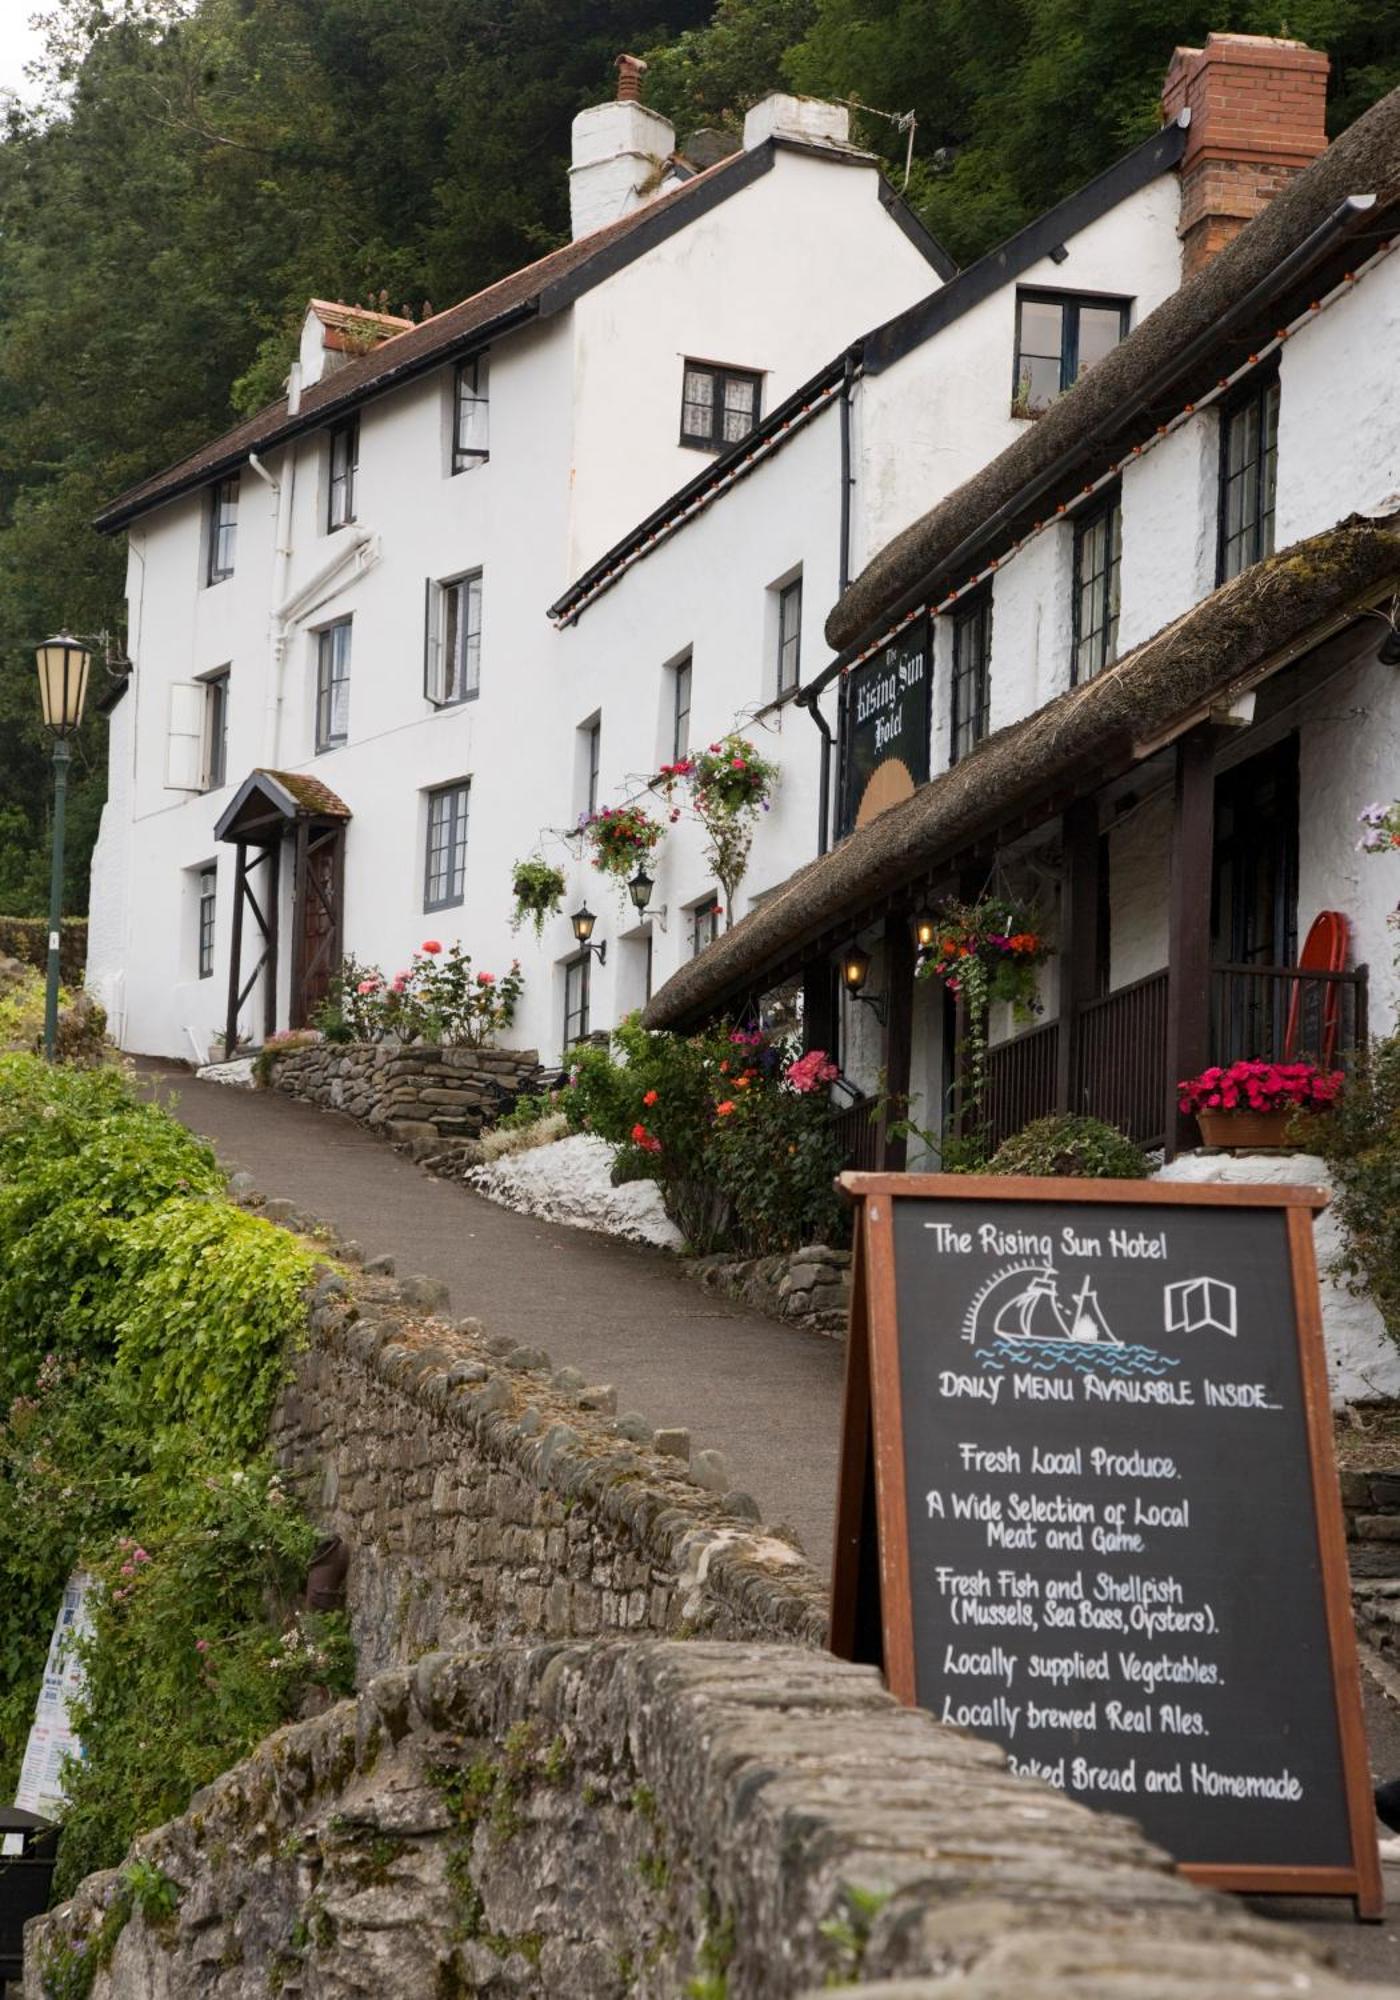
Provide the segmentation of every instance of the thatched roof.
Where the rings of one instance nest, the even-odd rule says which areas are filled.
[[[1048,813],[1073,788],[1094,789],[1134,762],[1134,748],[1199,715],[1290,649],[1305,650],[1328,624],[1400,585],[1400,521],[1376,524],[1355,519],[1260,561],[1090,681],[986,739],[963,760],[802,869],[658,989],[643,1015],[648,1027],[684,1026],[772,983],[774,973],[808,944],[846,925],[849,936],[885,898],[923,879],[1010,822]]]
[[[1222,372],[1211,337],[1276,276],[1351,195],[1376,195],[1375,207],[1360,222],[1368,236],[1391,234],[1396,220],[1385,213],[1400,202],[1400,94],[1397,89],[1371,109],[1282,191],[1206,268],[1172,295],[1010,447],[887,545],[843,594],[826,622],[826,639],[839,652],[876,633],[909,592],[937,601],[976,571],[978,534],[987,534],[986,555],[998,553],[1053,502],[1103,471],[1168,410],[1175,411]],[[1254,319],[1237,329],[1245,351],[1262,336]],[[1262,295],[1257,302],[1264,330],[1272,332],[1271,299]],[[1312,265],[1292,274],[1306,285]]]

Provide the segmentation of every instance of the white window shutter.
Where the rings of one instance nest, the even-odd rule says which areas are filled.
[[[205,734],[207,687],[200,683],[173,683],[170,688],[165,789],[197,792],[204,788]]]
[[[442,588],[431,578],[425,581],[424,697],[435,706],[442,706],[445,697],[442,638]]]

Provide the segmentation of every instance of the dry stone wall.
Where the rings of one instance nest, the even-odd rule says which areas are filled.
[[[834,1337],[844,1337],[849,1309],[851,1252],[816,1243],[791,1252],[757,1259],[737,1260],[721,1255],[682,1260],[679,1267],[686,1276],[772,1316]]]
[[[753,1498],[733,1489],[721,1453],[691,1450],[684,1431],[655,1431],[638,1415],[617,1415],[615,1392],[469,1321],[447,1321],[445,1288],[423,1277],[398,1281],[383,1269],[322,1280],[311,1309],[311,1338],[273,1415],[272,1446],[314,1519],[350,1547],[349,1609],[363,1672],[411,1660],[427,1648],[583,1637],[618,1632],[824,1642],[825,1600],[822,1581],[794,1546],[762,1530]]]
[[[785,1646],[614,1640],[428,1658],[374,1680],[356,1700],[280,1732],[194,1799],[186,1815],[138,1841],[136,1855],[177,1885],[179,1909],[164,1923],[131,1913],[89,1989],[92,2000],[351,2000],[448,2000],[470,1994],[569,2000],[812,2000],[832,1986],[896,2000],[1222,2000],[1378,2000],[1380,1989],[1338,1984],[1291,1926],[1263,1923],[1234,1901],[1193,1889],[1127,1820],[1091,1813],[1055,1791],[1009,1775],[1001,1752],[893,1703],[872,1671]],[[46,2000],[97,1946],[119,1878],[91,1876],[71,1902],[28,1929],[25,2000]]]
[[[523,1091],[529,1090],[540,1070],[536,1051],[322,1042],[282,1053],[269,1067],[269,1081],[278,1091],[321,1107],[342,1111],[419,1154],[441,1152],[443,1146],[472,1141]]]
[[[1356,1620],[1359,1637],[1380,1656],[1380,1668],[1394,1697],[1400,1699],[1400,1465],[1381,1469],[1344,1471],[1340,1474]]]

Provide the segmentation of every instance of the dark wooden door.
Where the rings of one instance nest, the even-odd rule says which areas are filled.
[[[1275,747],[1235,767],[1217,780],[1211,955],[1217,965],[1290,967],[1297,956],[1298,810],[1298,745],[1293,735]],[[1279,980],[1228,978],[1217,983],[1216,1059],[1227,1062],[1241,1058],[1278,1059],[1283,1042],[1289,989]]]
[[[341,963],[342,947],[343,851],[344,829],[339,824],[324,826],[304,822],[297,827],[295,885],[296,923],[296,960],[294,964],[289,1022],[292,1027],[305,1026],[325,999]]]

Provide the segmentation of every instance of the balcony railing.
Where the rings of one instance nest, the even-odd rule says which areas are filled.
[[[879,1171],[883,1165],[880,1124],[876,1114],[877,1099],[860,1097],[842,1109],[834,1117],[833,1128],[842,1156],[843,1167],[856,1171]]]
[[[1083,1006],[1073,1022],[1068,1105],[1059,1105],[1061,1022],[1049,1022],[993,1047],[988,1053],[987,1141],[993,1148],[1035,1118],[1065,1108],[1111,1122],[1147,1147],[1164,1144],[1167,1109],[1167,1021],[1169,977],[1165,968]],[[1228,964],[1211,968],[1211,1061],[1224,1064],[1243,1059],[1312,1061],[1334,1066],[1368,1038],[1367,968],[1345,972],[1300,972],[1297,968]]]

